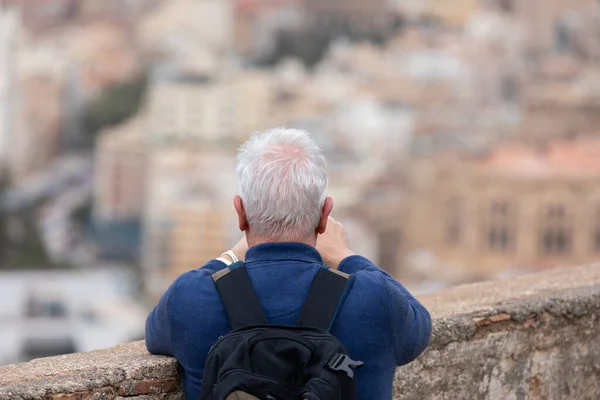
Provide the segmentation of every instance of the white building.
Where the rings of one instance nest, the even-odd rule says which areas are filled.
[[[11,141],[11,134],[14,124],[13,117],[16,103],[15,92],[16,59],[21,32],[20,21],[20,16],[16,10],[5,10],[0,7],[0,164],[5,164],[9,152],[9,148]]]
[[[384,165],[392,159],[397,159],[407,155],[412,133],[414,121],[414,113],[407,107],[385,105],[374,98],[364,97],[343,102],[332,114],[331,128],[334,133],[342,138],[342,143],[348,144],[348,148],[362,160],[372,159],[381,161]]]
[[[16,65],[13,95],[17,100],[13,106],[12,127],[10,138],[9,170],[12,182],[18,182],[46,170],[58,155],[61,129],[63,121],[63,111],[64,79],[67,62],[61,53],[59,46],[44,44],[37,44],[20,47]]]
[[[266,72],[253,70],[238,70],[234,70],[216,75],[193,72],[188,74],[184,73],[172,79],[159,79],[150,87],[148,117],[149,141],[153,144],[164,144],[215,143],[230,140],[242,140],[250,136],[253,131],[264,129],[269,120],[273,98],[273,89],[270,76]]]
[[[226,51],[231,47],[233,36],[233,0],[173,0],[162,2],[161,6],[157,8],[140,22],[137,30],[143,47],[149,50],[163,53],[168,52],[171,56],[189,54],[194,52],[200,47],[208,46],[213,51]]]
[[[4,272],[0,273],[0,359],[0,365],[24,361],[35,358],[73,352],[90,351],[113,346],[143,337],[145,320],[147,310],[134,300],[134,282],[131,275],[120,269],[107,267],[100,270],[76,271],[52,271]]]

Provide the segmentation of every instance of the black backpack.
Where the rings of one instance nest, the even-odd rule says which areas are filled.
[[[234,330],[218,339],[209,352],[204,372],[200,400],[209,400],[357,400],[354,378],[354,368],[362,366],[362,362],[352,360],[341,342],[329,332],[337,312],[354,280],[354,276],[323,266],[316,274],[298,319],[293,327],[289,326],[269,325],[267,321],[243,263],[239,262],[212,275]]]

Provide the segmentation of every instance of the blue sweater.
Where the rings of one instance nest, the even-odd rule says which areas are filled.
[[[353,359],[364,361],[364,366],[355,373],[360,400],[381,400],[392,399],[392,383],[396,366],[406,364],[418,356],[428,345],[431,333],[431,321],[429,313],[404,287],[376,265],[361,256],[349,256],[341,262],[339,270],[356,275],[355,281],[337,315],[331,331],[345,345]],[[217,338],[231,330],[227,315],[211,276],[215,271],[225,268],[225,264],[214,259],[201,268],[183,274],[170,287],[149,315],[146,324],[146,346],[151,353],[175,356],[183,368],[186,399],[198,399],[205,362],[210,348]],[[313,278],[323,261],[320,255],[313,247],[298,243],[269,243],[255,246],[249,249],[246,255],[246,267],[268,321],[274,324],[293,325],[298,316]]]

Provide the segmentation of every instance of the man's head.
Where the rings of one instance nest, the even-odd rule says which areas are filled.
[[[240,230],[246,231],[248,242],[250,246],[263,242],[286,241],[296,241],[309,243],[314,245],[317,234],[324,232],[333,204],[332,198],[326,198],[324,194],[327,184],[327,171],[326,162],[320,149],[305,131],[292,129],[277,128],[255,135],[242,146],[238,155],[237,173],[240,187],[240,195],[235,197],[234,203],[239,219]]]

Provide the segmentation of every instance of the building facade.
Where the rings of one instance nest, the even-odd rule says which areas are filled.
[[[331,0],[327,1],[313,0],[301,0],[300,4],[308,16],[309,25],[314,29],[336,33],[353,34],[357,36],[382,36],[386,31],[389,25],[389,16],[387,4],[385,0],[374,0],[370,1],[356,0]]]
[[[21,32],[20,21],[20,17],[16,10],[13,10],[0,8],[0,164],[6,166],[12,132],[15,124],[14,117],[17,100],[16,96],[16,63]]]
[[[234,212],[231,206],[224,202],[219,203],[212,201],[208,198],[197,197],[187,201],[183,201],[173,204],[170,208],[170,228],[168,233],[166,251],[168,255],[168,261],[166,267],[166,276],[172,281],[185,272],[201,267],[209,260],[217,257],[223,252],[231,247],[232,237],[231,224]],[[242,237],[242,231],[238,235]]]
[[[60,149],[60,134],[62,130],[64,121],[64,102],[66,65],[65,61],[52,46],[31,45],[22,47],[17,58],[15,82],[16,98],[13,117],[13,133],[11,139],[11,149],[9,167],[11,180],[16,183],[44,171],[58,156]]]
[[[235,230],[235,213],[231,204],[231,200],[236,192],[235,159],[233,152],[211,147],[201,149],[191,146],[153,148],[148,163],[143,220],[142,262],[146,287],[150,296],[159,296],[182,271],[196,268],[225,251],[239,240],[240,232]],[[218,243],[225,244],[225,248],[214,253]],[[214,235],[214,239],[207,239],[203,244],[201,237]]]
[[[254,131],[264,129],[271,114],[273,95],[270,78],[266,72],[254,71],[234,71],[221,77],[194,73],[166,80],[159,80],[151,87],[149,97],[149,134],[152,143],[185,143],[189,144],[214,143],[224,143],[243,140]]]
[[[412,167],[411,183],[407,209],[406,237],[410,249],[425,248],[430,250],[442,265],[448,266],[458,279],[477,279],[493,276],[507,270],[516,271],[555,267],[596,261],[600,254],[600,142],[596,136],[569,140],[558,140],[539,148],[518,143],[501,145],[486,154],[466,159],[453,157],[416,160]],[[442,275],[451,271],[438,271]]]
[[[94,214],[95,218],[106,221],[131,220],[139,220],[143,214],[148,152],[144,138],[145,128],[144,121],[140,116],[120,126],[105,130],[99,137],[96,148],[95,167],[95,191]]]

